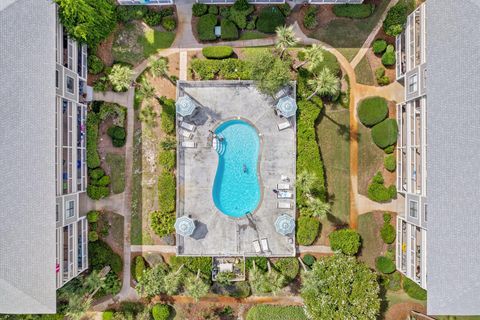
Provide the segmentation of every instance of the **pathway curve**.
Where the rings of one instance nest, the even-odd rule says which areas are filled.
[[[380,29],[383,25],[383,22],[391,7],[392,7],[400,0],[392,0],[387,6],[381,17],[372,31],[362,46],[359,51],[351,62],[352,67],[355,68],[365,55],[366,54]]]
[[[231,304],[264,304],[287,305],[303,305],[303,299],[299,296],[250,296],[246,298],[236,298],[225,296],[208,296],[201,298],[197,303],[193,298],[185,296],[176,295],[174,296],[163,297],[166,299],[162,299],[162,297],[157,297],[152,300],[155,302],[166,301],[166,302],[178,304],[187,304],[198,303],[207,304],[218,303],[226,305]]]

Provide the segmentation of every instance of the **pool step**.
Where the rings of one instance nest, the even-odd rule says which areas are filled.
[[[221,142],[218,138],[214,138],[213,141],[213,147],[217,152],[220,156],[221,155],[225,152],[225,147],[222,141]],[[221,136],[217,136],[222,138],[224,138]]]

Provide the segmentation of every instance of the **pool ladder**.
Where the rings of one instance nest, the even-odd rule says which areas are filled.
[[[219,135],[213,139],[213,147],[217,152],[220,156],[221,155],[224,153],[225,149],[224,143],[222,141],[221,142],[219,138],[223,138],[223,136]]]

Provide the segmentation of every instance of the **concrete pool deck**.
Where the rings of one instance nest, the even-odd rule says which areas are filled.
[[[195,101],[198,106],[194,114],[183,121],[197,125],[192,140],[179,135],[180,122],[177,120],[177,217],[186,215],[195,220],[196,230],[191,237],[176,236],[177,255],[190,256],[254,256],[263,255],[277,257],[295,255],[295,234],[283,236],[276,232],[274,222],[283,212],[295,217],[295,180],[296,140],[295,117],[290,117],[291,127],[279,132],[278,123],[285,120],[279,118],[274,111],[275,100],[260,93],[251,81],[179,81],[177,85],[177,97],[187,95]],[[260,185],[262,196],[259,206],[253,213],[241,218],[232,218],[219,211],[213,202],[212,193],[218,161],[218,154],[212,147],[211,132],[222,122],[239,118],[250,122],[258,130],[261,142],[259,165]],[[273,191],[281,181],[282,174],[288,177],[293,199],[279,200]],[[252,241],[267,238],[270,253],[256,254]],[[182,141],[195,141],[196,148],[181,148]],[[280,202],[290,202],[292,209],[278,209],[276,204]]]

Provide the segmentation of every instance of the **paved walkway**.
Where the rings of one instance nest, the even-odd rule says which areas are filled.
[[[149,252],[162,253],[175,254],[176,252],[176,246],[170,245],[132,245],[131,248],[131,252]]]
[[[304,253],[311,253],[328,254],[332,254],[333,252],[329,246],[319,245],[315,245],[311,246],[298,246],[297,249],[297,253],[301,254]]]

